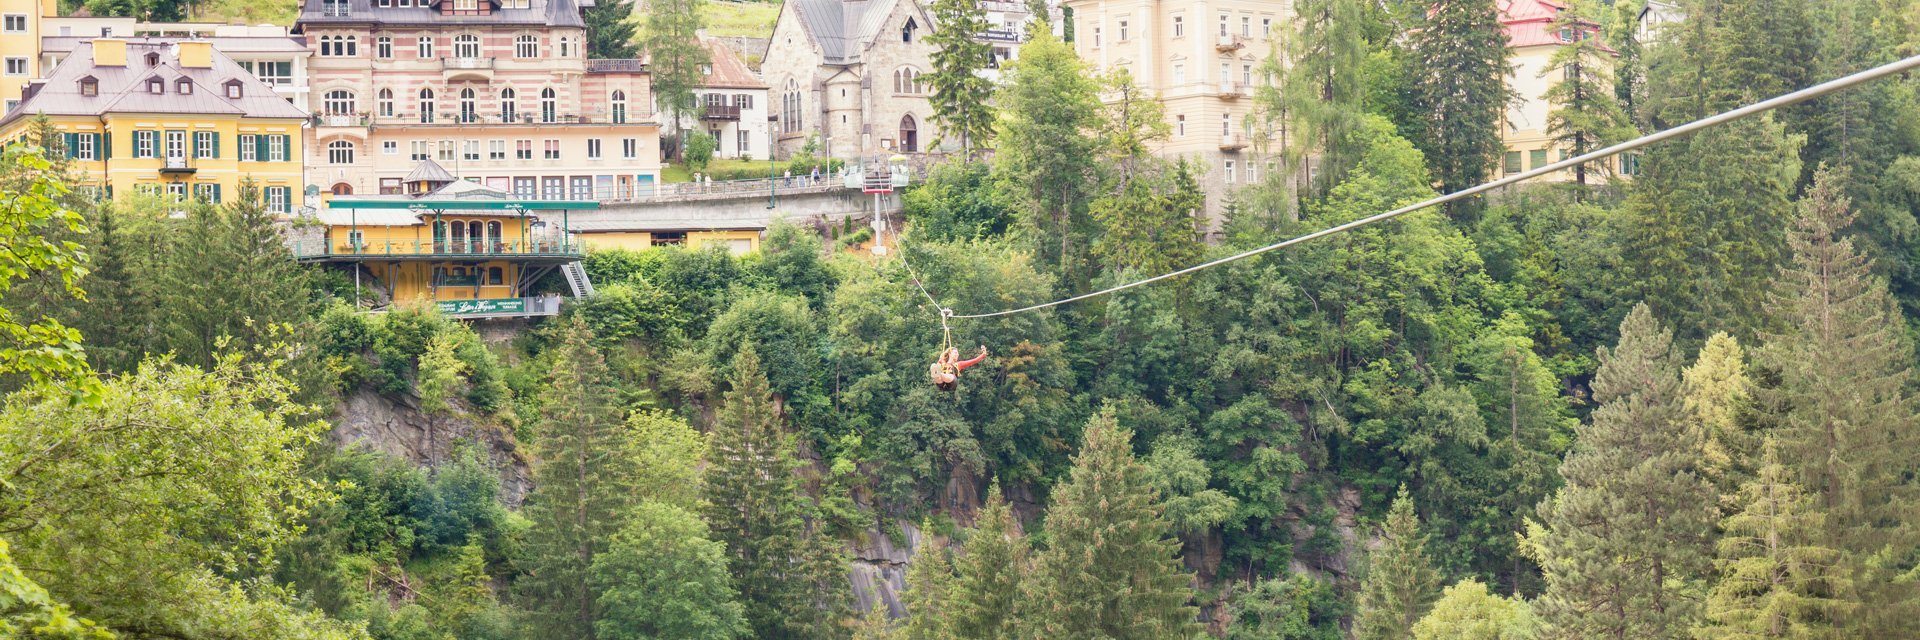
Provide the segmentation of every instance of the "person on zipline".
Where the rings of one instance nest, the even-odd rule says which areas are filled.
[[[931,378],[935,386],[942,391],[953,391],[957,386],[957,377],[964,370],[981,362],[988,354],[987,349],[982,345],[977,356],[967,360],[959,360],[959,353],[957,348],[947,348],[930,367]]]

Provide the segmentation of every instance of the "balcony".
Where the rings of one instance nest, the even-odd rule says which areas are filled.
[[[976,39],[981,41],[999,43],[1007,43],[1016,44],[1020,43],[1020,35],[1017,31],[991,29],[976,35]]]
[[[1223,99],[1228,100],[1235,100],[1245,96],[1245,90],[1240,84],[1233,81],[1221,81],[1218,87],[1218,96]]]
[[[1245,38],[1240,36],[1232,35],[1219,35],[1215,44],[1216,51],[1223,52],[1228,52],[1237,51],[1245,47]]]
[[[367,126],[367,118],[361,115],[345,114],[326,114],[314,116],[315,125],[319,127],[362,127]]]
[[[197,170],[187,157],[165,157],[160,172],[168,174],[194,174]]]
[[[991,12],[1014,13],[1028,13],[1027,7],[1024,3],[995,0],[982,0],[979,4],[981,10]]]
[[[440,59],[445,77],[450,80],[491,80],[495,66],[495,59],[490,57],[448,57]]]
[[[1246,148],[1248,144],[1247,138],[1242,135],[1233,133],[1223,134],[1219,145],[1219,149],[1224,152],[1236,152]]]
[[[738,121],[740,118],[741,107],[729,105],[706,105],[702,119],[707,120]]]

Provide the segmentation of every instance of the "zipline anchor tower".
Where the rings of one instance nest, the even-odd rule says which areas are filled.
[[[884,236],[887,226],[882,207],[883,196],[894,192],[897,187],[904,187],[908,184],[907,157],[897,154],[888,159],[886,163],[874,162],[864,169],[862,191],[873,196],[873,214],[871,225],[874,235],[874,243],[871,250],[874,255],[881,256],[887,255],[888,249],[884,244]]]

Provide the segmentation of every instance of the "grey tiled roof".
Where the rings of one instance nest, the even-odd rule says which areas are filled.
[[[421,181],[447,183],[454,182],[456,178],[431,159],[421,161],[403,180],[404,183],[412,183]]]
[[[403,7],[378,7],[374,0],[302,0],[302,10],[293,27],[296,34],[311,26],[368,24],[397,25],[476,25],[543,26],[584,28],[585,24],[580,14],[580,8],[593,5],[592,0],[532,0],[529,9],[501,9],[496,0],[482,0],[495,6],[488,15],[441,15],[438,9],[425,6]],[[327,6],[347,6],[346,15],[328,15]]]
[[[900,2],[910,2],[914,0],[787,0],[787,6],[793,9],[815,42],[820,46],[826,64],[850,64],[858,61],[861,52],[873,43],[889,15]],[[923,29],[929,26],[921,19]]]
[[[171,113],[234,114],[257,118],[283,118],[304,119],[307,115],[216,48],[210,68],[180,68],[174,45],[136,40],[127,44],[127,66],[96,66],[93,61],[93,43],[84,43],[51,71],[35,93],[0,120],[0,125],[31,115],[99,115],[109,113]],[[227,99],[223,86],[229,81],[242,82],[242,98]],[[82,95],[80,79],[90,76],[97,81],[97,96]],[[166,83],[161,94],[151,94],[146,88],[146,81],[157,76]],[[177,81],[184,77],[192,83],[191,94],[178,93]],[[147,53],[160,53],[158,65],[148,66],[145,60]]]

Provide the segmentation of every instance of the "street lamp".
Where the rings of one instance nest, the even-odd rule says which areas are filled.
[[[767,209],[776,209],[777,201],[776,187],[777,183],[775,173],[776,168],[775,157],[775,130],[779,115],[770,111],[767,121],[768,137],[769,141],[767,151],[769,162],[769,202]]]

